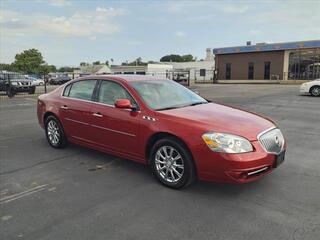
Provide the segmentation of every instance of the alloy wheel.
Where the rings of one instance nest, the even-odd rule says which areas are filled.
[[[320,88],[318,87],[314,87],[311,92],[313,96],[320,96]]]
[[[50,120],[47,125],[47,133],[49,140],[52,145],[58,145],[60,141],[60,136],[59,127],[57,123],[53,120]]]
[[[157,151],[155,155],[155,164],[156,170],[160,177],[167,182],[171,183],[175,183],[179,181],[183,176],[184,172],[184,163],[183,159],[181,155],[174,147],[170,146],[161,146]]]

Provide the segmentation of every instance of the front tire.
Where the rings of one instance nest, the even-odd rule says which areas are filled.
[[[155,143],[152,149],[150,158],[151,157],[150,161],[153,173],[160,183],[170,188],[179,189],[187,186],[194,182],[195,178],[195,170],[192,157],[188,150],[182,143],[174,138],[169,137],[167,138],[161,139]]]
[[[320,95],[320,86],[313,86],[310,90],[310,94],[313,96],[319,97]]]
[[[67,140],[65,136],[63,128],[59,120],[54,116],[50,116],[46,119],[45,126],[46,136],[49,143],[52,147],[57,148],[62,148],[66,146],[67,142]]]

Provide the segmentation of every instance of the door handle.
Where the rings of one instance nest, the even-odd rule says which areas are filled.
[[[59,108],[67,110],[69,108],[65,105],[64,105]]]
[[[91,114],[96,117],[102,117],[104,116],[100,113],[99,112]]]

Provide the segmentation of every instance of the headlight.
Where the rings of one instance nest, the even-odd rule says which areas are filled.
[[[230,134],[220,133],[206,133],[202,135],[202,137],[204,141],[211,150],[215,152],[235,153],[239,153],[252,152],[253,148],[250,142],[246,139],[242,137]]]

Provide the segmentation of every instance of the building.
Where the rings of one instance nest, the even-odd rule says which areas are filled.
[[[73,74],[76,76],[80,76],[94,74],[110,74],[111,72],[110,67],[104,64],[99,64],[101,65],[87,65],[81,66],[78,68],[74,70]]]
[[[183,62],[166,62],[166,64],[172,65],[172,70],[168,71],[167,78],[181,82],[181,81],[188,81],[185,84],[189,85],[195,83],[213,83],[215,74],[215,65],[214,56],[211,48],[206,48],[206,56],[204,60],[197,61]]]
[[[114,74],[134,74],[147,75],[163,77],[165,78],[166,76],[167,71],[171,70],[172,69],[172,65],[156,63],[157,64],[151,63],[153,64],[149,63],[145,65],[130,66],[126,65],[115,65],[111,66],[111,73]]]
[[[205,61],[214,61],[214,56],[212,50],[212,48],[207,48],[206,51],[206,56]]]
[[[247,46],[219,48],[213,49],[213,54],[215,54],[215,65],[218,80],[306,80],[320,78],[320,40],[315,40],[311,41],[306,41],[279,43],[268,44],[266,43],[258,43],[255,45],[251,45],[251,42],[247,42]]]
[[[172,64],[172,70],[168,72],[168,78],[175,80],[178,76],[188,75],[188,79],[189,79],[191,84],[199,82],[204,83],[212,83],[214,79],[214,74],[215,64],[214,60],[203,60],[203,61],[181,62],[171,62],[166,64]]]

